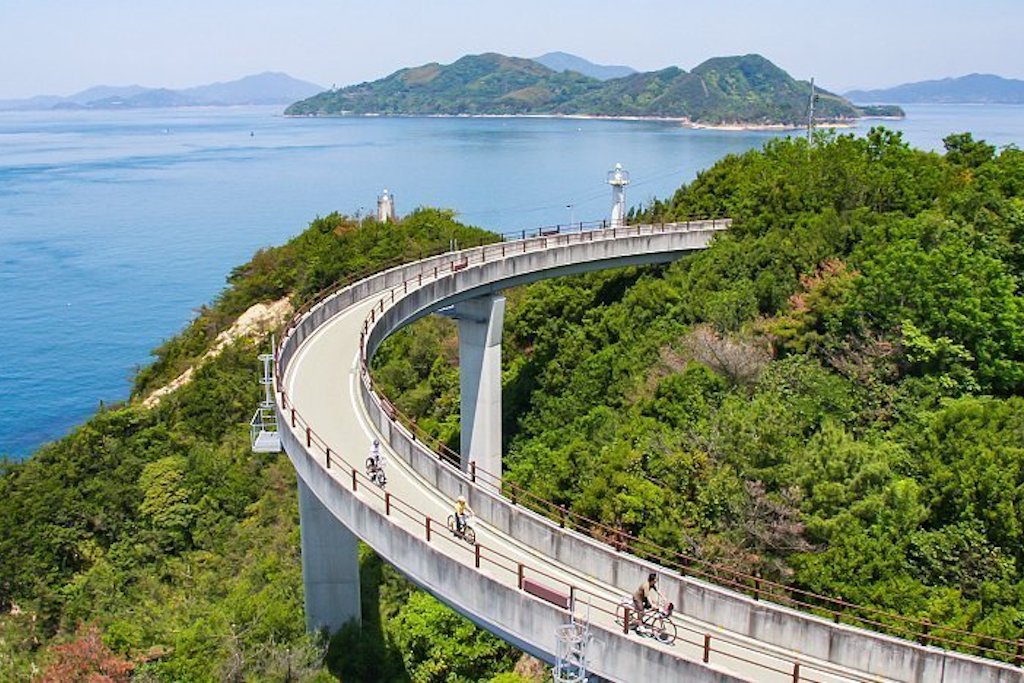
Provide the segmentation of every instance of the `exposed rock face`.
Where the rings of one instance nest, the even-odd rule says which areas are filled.
[[[159,404],[163,397],[173,392],[190,381],[195,370],[204,363],[218,356],[226,346],[241,337],[255,337],[260,336],[284,323],[294,309],[288,296],[268,304],[257,303],[242,313],[232,326],[219,334],[213,345],[201,359],[198,364],[189,368],[168,384],[154,391],[142,401],[142,405],[147,408],[152,408]]]

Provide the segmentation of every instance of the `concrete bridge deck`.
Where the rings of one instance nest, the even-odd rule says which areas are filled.
[[[589,670],[609,680],[766,681],[1022,681],[1019,669],[857,629],[761,601],[660,568],[557,524],[502,497],[491,483],[444,460],[397,420],[393,408],[374,392],[363,362],[389,333],[440,307],[540,278],[612,266],[667,261],[706,245],[722,225],[699,224],[662,227],[650,226],[534,238],[434,257],[371,276],[324,300],[295,323],[279,347],[276,398],[282,441],[299,474],[308,608],[345,611],[329,592],[351,590],[352,576],[339,576],[317,584],[352,546],[346,528],[426,590],[488,630],[549,662],[554,658],[556,628],[575,616],[589,622],[594,639],[589,650]],[[650,571],[660,573],[662,593],[677,605],[678,640],[672,645],[624,632],[614,619],[615,605]],[[445,527],[454,496],[464,493],[478,514],[476,547],[452,536]],[[388,446],[388,485],[383,490],[369,483],[361,465],[375,436]],[[562,595],[571,597],[572,606],[555,605]]]

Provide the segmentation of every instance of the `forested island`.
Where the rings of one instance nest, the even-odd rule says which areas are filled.
[[[760,55],[752,55],[711,58],[688,72],[676,67],[602,80],[571,71],[558,72],[533,60],[490,53],[466,56],[448,65],[433,63],[398,71],[380,80],[327,91],[290,105],[284,114],[294,116],[377,115],[453,116],[464,115],[544,115],[664,118],[700,125],[806,126],[812,85],[796,79]],[[902,110],[893,106],[858,107],[838,95],[818,89],[815,109],[819,122],[846,123],[865,116],[903,116]]]
[[[668,266],[622,269],[537,283],[508,292],[503,377],[507,476],[534,493],[617,529],[706,561],[874,609],[881,629],[899,633],[898,615],[931,623],[930,635],[955,637],[966,652],[980,645],[1011,661],[1016,653],[993,642],[1021,638],[1024,610],[1024,151],[995,148],[966,134],[950,135],[943,155],[911,149],[893,132],[877,128],[864,137],[819,133],[812,145],[802,138],[771,140],[764,149],[726,157],[671,196],[631,211],[631,220],[670,220],[699,215],[729,215],[734,226],[707,249]],[[0,469],[0,680],[83,680],[89,671],[120,681],[290,680],[499,681],[544,680],[536,664],[412,587],[365,548],[361,563],[364,623],[324,641],[304,633],[295,476],[285,455],[255,455],[249,450],[247,423],[259,396],[256,354],[266,349],[273,327],[223,337],[256,303],[299,305],[338,280],[461,243],[497,237],[456,221],[451,211],[420,209],[391,226],[334,214],[317,219],[289,244],[261,251],[229,275],[227,288],[136,377],[131,401],[105,407],[72,434]],[[458,373],[454,323],[434,316],[392,337],[375,357],[373,372],[395,404],[443,441],[458,446]],[[146,399],[186,374],[189,380],[154,401]]]

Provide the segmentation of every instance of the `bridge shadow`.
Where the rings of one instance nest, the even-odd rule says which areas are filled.
[[[386,579],[383,560],[365,545],[360,543],[360,587],[362,623],[349,622],[331,637],[324,662],[331,674],[344,681],[355,681],[401,683],[410,683],[411,679],[400,651],[388,639],[383,628],[384,613],[395,608],[381,602],[381,589],[383,585],[387,593],[393,592]],[[396,596],[388,595],[389,601],[394,601]]]

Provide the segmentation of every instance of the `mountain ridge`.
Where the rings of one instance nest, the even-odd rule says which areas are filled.
[[[973,73],[963,76],[906,83],[889,88],[852,90],[844,94],[848,99],[863,102],[885,101],[899,103],[979,103],[1002,104],[1024,104],[1024,80],[1011,79],[992,74]]]
[[[640,72],[603,81],[571,70],[558,72],[534,60],[491,53],[464,56],[448,65],[433,63],[401,69],[384,78],[324,92],[294,103],[285,110],[285,115],[379,115],[412,116],[519,115],[637,117],[676,119],[702,125],[796,126],[805,124],[811,84],[797,80],[759,54],[711,58],[688,72],[675,66],[652,72]],[[828,90],[817,89],[816,111],[820,122],[848,122],[869,114],[902,114],[901,110],[867,112]]]
[[[267,104],[287,104],[298,98],[307,97],[323,90],[322,86],[295,78],[281,72],[266,71],[230,81],[218,82],[181,89],[151,88],[138,85],[120,86],[97,85],[65,97],[44,95],[21,99],[0,100],[0,110],[97,109],[124,109],[193,106],[225,106]]]
[[[545,53],[545,54],[531,59],[556,72],[573,71],[600,80],[608,80],[628,76],[638,72],[634,68],[624,65],[604,65],[595,63],[573,54],[559,51]]]

